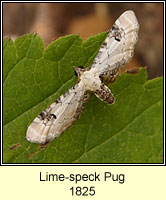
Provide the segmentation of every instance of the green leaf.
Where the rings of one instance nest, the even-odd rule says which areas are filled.
[[[28,34],[18,38],[15,42],[8,39],[4,39],[3,53],[4,57],[3,64],[3,129],[3,162],[6,163],[163,163],[163,157],[163,82],[162,77],[147,81],[146,69],[141,69],[139,73],[134,75],[122,74],[110,87],[116,98],[115,104],[111,105],[106,104],[95,97],[92,98],[83,111],[80,118],[58,138],[45,145],[34,144],[27,141],[25,137],[27,128],[36,116],[77,82],[74,72],[73,66],[89,66],[93,61],[97,53],[107,34],[108,33],[101,33],[90,38],[83,43],[81,39],[78,35],[71,35],[60,38],[49,45],[44,52],[43,40],[37,34]]]

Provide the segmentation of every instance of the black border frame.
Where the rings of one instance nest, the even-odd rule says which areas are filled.
[[[19,163],[16,164],[12,163],[3,163],[3,129],[2,122],[3,116],[2,118],[3,110],[3,90],[1,87],[1,134],[1,150],[0,148],[1,154],[0,161],[0,166],[166,166],[165,159],[165,133],[165,85],[165,36],[165,1],[104,1],[100,2],[96,1],[2,1],[1,4],[1,29],[3,34],[3,27],[2,29],[3,23],[3,3],[83,3],[81,2],[88,3],[163,3],[163,14],[164,12],[163,21],[163,42],[163,54],[164,62],[163,69],[164,73],[163,78],[163,124],[163,163],[125,163],[118,163],[114,164],[108,163],[81,163],[77,164],[67,163],[37,163],[39,164]],[[1,46],[1,53],[2,51],[1,58],[1,65],[3,66],[3,62],[2,60],[3,56],[3,52],[2,45]],[[3,73],[3,67],[1,69],[1,85],[2,87]],[[1,33],[1,44],[3,44],[3,37]]]

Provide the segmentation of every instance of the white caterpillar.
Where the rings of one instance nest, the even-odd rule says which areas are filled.
[[[65,130],[72,125],[74,121],[78,118],[84,106],[90,97],[92,92],[99,98],[103,101],[110,104],[114,103],[114,97],[110,89],[103,83],[107,80],[110,81],[116,77],[120,68],[131,60],[134,52],[134,48],[138,38],[138,34],[139,26],[138,22],[133,11],[126,11],[118,18],[109,33],[106,39],[100,49],[92,65],[86,69],[76,68],[76,72],[78,75],[78,83],[70,89],[64,94],[55,102],[51,104],[48,108],[38,115],[29,126],[27,130],[26,136],[27,140],[31,142],[43,144],[59,136]]]

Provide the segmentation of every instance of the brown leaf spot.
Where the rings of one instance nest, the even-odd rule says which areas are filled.
[[[45,148],[49,143],[49,142],[44,143],[46,144],[41,144],[39,149],[41,150]]]
[[[8,149],[11,150],[12,150],[19,147],[21,145],[19,144],[15,144]]]

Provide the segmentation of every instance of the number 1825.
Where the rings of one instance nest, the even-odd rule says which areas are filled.
[[[93,196],[95,195],[95,187],[94,186],[88,187],[81,187],[77,186],[79,187],[71,187],[70,189],[72,192],[72,196],[76,196],[74,195],[79,196],[90,196],[88,195]]]

